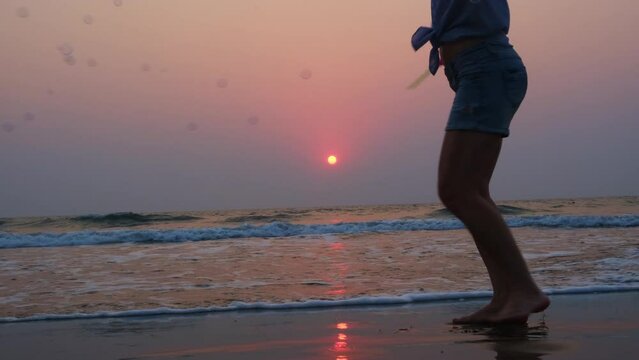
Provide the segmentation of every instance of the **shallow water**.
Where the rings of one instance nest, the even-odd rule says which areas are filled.
[[[377,206],[322,209],[280,209],[152,214],[121,214],[101,216],[2,219],[0,242],[0,313],[2,321],[78,314],[108,316],[148,311],[169,312],[176,310],[203,309],[213,310],[273,305],[300,306],[344,300],[366,303],[399,299],[407,294],[417,294],[424,301],[430,295],[459,297],[485,295],[490,286],[484,267],[467,232],[437,204],[425,205]],[[575,199],[499,202],[535,278],[543,289],[619,289],[639,287],[639,197]],[[73,246],[67,238],[81,245],[97,235],[111,237],[112,243]],[[216,240],[188,238],[189,234],[222,234]],[[41,242],[24,245],[38,235]],[[255,238],[256,229],[270,230]],[[145,235],[142,242],[126,237]]]

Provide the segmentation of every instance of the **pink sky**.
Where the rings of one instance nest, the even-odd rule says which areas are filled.
[[[427,51],[413,52],[409,40],[416,27],[430,23],[429,1],[321,0],[124,0],[124,5],[116,8],[111,0],[5,0],[0,7],[0,107],[0,216],[38,215],[122,211],[146,211],[423,202],[436,201],[436,168],[443,130],[453,96],[442,71],[413,91],[405,88],[426,69]],[[527,97],[512,125],[493,181],[493,194],[499,199],[508,199],[638,194],[637,129],[639,62],[635,41],[639,3],[628,0],[512,0],[511,40],[528,68],[530,84]],[[67,65],[57,47],[62,44],[72,45],[76,65]],[[331,152],[339,157],[338,165],[330,168],[324,161]],[[34,121],[22,120],[27,111],[36,116]],[[217,87],[219,78],[228,80],[227,88]],[[299,76],[303,70],[312,71],[309,80]],[[93,24],[84,24],[84,15],[92,16]],[[260,120],[254,126],[246,120],[254,116]],[[98,65],[87,66],[92,58]]]

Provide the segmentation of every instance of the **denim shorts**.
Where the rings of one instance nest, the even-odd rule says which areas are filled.
[[[444,69],[450,86],[456,94],[445,130],[466,130],[498,134],[504,137],[510,136],[509,127],[512,119],[524,99],[528,86],[527,72],[522,60],[509,42],[505,35],[488,39],[463,50],[450,61]]]

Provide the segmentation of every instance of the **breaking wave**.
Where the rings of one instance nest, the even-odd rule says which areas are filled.
[[[353,234],[369,232],[416,231],[433,230],[451,230],[463,228],[463,224],[457,219],[432,219],[406,219],[340,223],[334,224],[293,224],[285,222],[273,222],[261,225],[244,224],[237,227],[222,227],[155,230],[151,229],[130,230],[126,229],[108,230],[89,230],[61,233],[39,233],[23,234],[0,232],[0,248],[47,247],[125,243],[167,243],[259,237],[265,238],[329,234]],[[506,221],[510,227],[578,228],[639,227],[639,215],[589,216],[542,215],[544,216],[507,216]]]

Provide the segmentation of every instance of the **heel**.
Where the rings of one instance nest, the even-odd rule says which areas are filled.
[[[540,305],[533,309],[532,313],[537,313],[541,312],[545,310],[549,307],[550,303],[550,301],[547,297]]]

